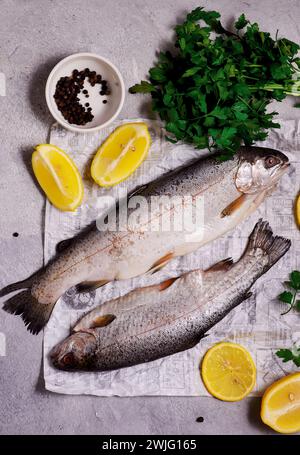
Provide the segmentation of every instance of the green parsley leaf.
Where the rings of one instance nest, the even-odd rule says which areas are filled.
[[[221,120],[225,120],[227,118],[228,110],[225,109],[227,108],[223,108],[216,106],[209,114],[209,115],[217,118]]]
[[[213,21],[219,18],[220,18],[220,14],[216,11],[212,11],[208,12],[204,11],[203,7],[197,7],[197,8],[187,15],[187,22],[197,22],[200,20],[202,20],[209,24]]]
[[[293,300],[293,294],[291,292],[285,291],[278,296],[278,298],[280,301],[288,304],[291,305]]]
[[[139,84],[135,84],[134,86],[130,87],[129,92],[133,94],[136,93],[148,93],[152,92],[156,90],[154,86],[150,83],[146,81],[141,81],[141,83]]]
[[[300,349],[295,349],[295,353],[288,349],[281,349],[277,351],[276,354],[279,358],[281,358],[284,363],[291,361],[298,367],[300,367]]]
[[[192,76],[198,72],[200,68],[201,67],[194,67],[192,68],[191,68],[184,72],[185,73],[181,76],[184,77],[188,77]]]
[[[227,148],[228,147],[232,144],[232,140],[235,135],[237,131],[237,129],[233,127],[225,127],[222,132],[221,135],[221,137],[216,140],[216,143],[221,147]]]
[[[172,101],[173,99],[172,95],[168,94],[166,94],[165,96],[164,94],[163,101],[166,106],[170,106],[172,105]]]
[[[184,37],[183,37],[178,40],[181,50],[182,48],[183,52],[186,46],[186,41]]]
[[[287,313],[294,308],[299,311],[300,311],[300,301],[297,297],[300,290],[300,272],[296,270],[295,270],[291,272],[289,276],[290,280],[284,282],[284,285],[288,288],[292,290],[290,291],[285,291],[281,293],[278,297],[279,300],[290,305],[290,306],[289,310],[284,313],[283,314]]]
[[[300,272],[295,270],[290,275],[290,282],[292,287],[296,290],[300,290]]]
[[[248,21],[248,19],[247,21],[244,14],[242,14],[235,23],[235,27],[237,30],[241,30],[242,29],[247,25]]]

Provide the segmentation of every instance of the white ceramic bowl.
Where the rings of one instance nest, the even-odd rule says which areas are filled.
[[[69,56],[60,61],[52,70],[47,80],[45,92],[48,107],[55,120],[68,130],[85,133],[97,131],[107,126],[117,117],[121,110],[124,102],[125,94],[125,88],[122,76],[117,68],[110,62],[106,59],[93,53],[78,53]],[[83,87],[88,90],[89,98],[86,98],[82,93],[78,94],[81,104],[88,102],[92,108],[93,120],[84,125],[70,124],[63,116],[57,107],[54,97],[57,82],[62,77],[71,75],[74,69],[81,71],[88,67],[92,71],[96,71],[97,74],[101,74],[102,78],[107,81],[110,94],[105,96],[98,95],[102,85],[96,84],[93,88],[86,79]],[[104,99],[108,100],[106,104],[102,103]]]

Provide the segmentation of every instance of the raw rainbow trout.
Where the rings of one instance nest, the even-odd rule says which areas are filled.
[[[53,365],[62,370],[92,370],[103,371],[117,369],[155,360],[190,348],[196,345],[209,329],[221,320],[234,308],[249,296],[249,290],[255,281],[276,263],[289,249],[291,242],[281,237],[274,237],[268,223],[260,220],[250,236],[246,250],[240,259],[235,263],[229,258],[216,264],[206,271],[196,270],[187,273],[177,278],[170,279],[159,284],[134,290],[126,295],[99,306],[82,318],[74,328],[74,333],[55,347],[50,354]]]
[[[144,186],[133,195],[142,197],[149,206],[154,197],[167,199],[163,207],[151,214],[148,220],[138,220],[129,226],[127,220],[120,222],[117,230],[101,230],[94,228],[85,235],[75,239],[40,273],[25,281],[8,286],[0,292],[0,296],[19,289],[26,289],[6,302],[4,309],[10,313],[21,315],[31,333],[37,333],[45,326],[58,299],[71,287],[78,285],[84,290],[98,287],[110,281],[131,278],[149,272],[155,272],[169,262],[172,258],[186,254],[217,238],[232,229],[254,211],[271,191],[289,166],[288,158],[282,153],[273,149],[254,147],[243,147],[233,159],[222,163],[214,157],[199,160],[188,166],[178,170]],[[174,203],[169,204],[169,199],[175,196],[181,198],[190,197],[190,208],[196,204],[197,198],[203,198],[203,217],[193,230],[157,229],[157,220],[169,214],[175,225],[182,214]],[[132,195],[128,203],[134,201]]]

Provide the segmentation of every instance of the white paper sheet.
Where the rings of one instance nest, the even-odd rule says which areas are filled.
[[[87,294],[76,294],[72,289],[58,302],[45,332],[44,345],[44,371],[46,388],[55,392],[69,394],[89,394],[101,396],[127,396],[150,395],[195,396],[208,394],[200,379],[199,366],[204,353],[215,342],[226,340],[240,343],[249,349],[257,366],[257,383],[253,394],[258,395],[272,382],[286,373],[297,369],[292,363],[284,364],[275,354],[276,350],[300,342],[300,314],[294,311],[284,316],[279,315],[286,309],[286,305],[279,303],[276,297],[282,290],[282,283],[293,269],[300,269],[300,236],[293,219],[293,204],[300,185],[300,123],[292,121],[281,121],[281,129],[272,131],[266,141],[259,144],[281,150],[288,155],[293,165],[288,174],[283,177],[277,191],[249,218],[228,235],[215,241],[192,254],[173,261],[159,273],[151,277],[141,277],[122,282],[116,282]],[[245,246],[248,236],[259,217],[269,221],[275,233],[292,239],[292,248],[270,271],[258,280],[253,287],[254,295],[235,309],[209,332],[208,336],[192,349],[154,362],[107,373],[70,373],[57,370],[49,363],[48,354],[52,347],[68,335],[71,327],[82,314],[100,303],[123,294],[136,287],[156,282],[195,268],[204,268],[228,256],[238,259]],[[84,176],[85,200],[76,213],[60,213],[47,201],[45,223],[45,264],[55,254],[56,246],[59,241],[73,236],[101,214],[103,210],[98,196],[111,195],[117,198],[125,188],[132,189],[198,156],[200,152],[187,145],[173,145],[163,139],[162,131],[158,122],[145,120],[149,126],[153,142],[148,158],[131,178],[111,189],[102,189],[91,183],[88,173],[91,158],[105,137],[124,120],[115,122],[111,127],[97,133],[85,135],[69,132],[54,124],[51,130],[50,142],[60,147],[72,156]]]

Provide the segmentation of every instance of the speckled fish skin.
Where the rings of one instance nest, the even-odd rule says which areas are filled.
[[[230,260],[222,261],[206,271],[195,270],[181,276],[174,281],[170,280],[161,284],[137,289],[122,297],[105,303],[84,316],[74,327],[74,333],[52,350],[51,358],[55,367],[65,370],[92,370],[103,371],[117,369],[155,360],[195,346],[206,333],[210,329],[240,303],[249,296],[249,290],[256,280],[278,261],[290,247],[290,241],[281,237],[274,237],[268,223],[260,220],[255,227],[251,235],[245,252],[238,262],[234,263]],[[107,326],[95,327],[107,322]]]
[[[204,209],[203,223],[197,227],[192,235],[187,236],[185,232],[156,230],[152,228],[155,223],[155,216],[144,226],[138,224],[131,229],[124,225],[116,232],[103,232],[95,228],[79,239],[75,239],[68,248],[63,251],[33,280],[20,283],[19,288],[30,288],[5,305],[4,309],[8,312],[21,315],[28,329],[33,333],[37,333],[45,326],[58,299],[70,288],[81,283],[88,284],[131,278],[145,273],[153,268],[155,264],[166,262],[171,259],[193,251],[231,230],[253,212],[273,189],[288,167],[288,158],[281,152],[271,149],[255,147],[244,147],[230,161],[220,162],[214,157],[199,160],[190,165],[169,174],[145,186],[139,193],[149,202],[152,196],[193,196],[193,202],[197,196],[203,197]],[[242,203],[237,205],[230,215],[224,217],[222,213],[233,201],[238,200],[242,196]],[[12,285],[2,291],[1,295],[17,288]]]

